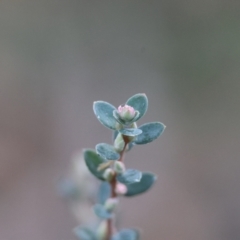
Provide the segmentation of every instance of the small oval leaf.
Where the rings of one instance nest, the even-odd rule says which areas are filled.
[[[100,204],[97,204],[93,206],[94,213],[97,214],[95,215],[102,219],[109,219],[113,217],[113,214],[107,211],[104,206]]]
[[[118,160],[120,158],[120,154],[117,152],[116,151],[113,146],[105,143],[100,143],[96,145],[96,152],[103,158],[109,160]]]
[[[123,173],[118,175],[117,178],[118,181],[124,184],[131,184],[140,182],[140,181],[142,177],[142,173],[140,171],[133,169],[128,169]]]
[[[165,128],[165,125],[159,122],[151,122],[153,123],[148,123],[144,124],[138,128],[142,130],[142,133],[135,138],[134,141],[135,144],[146,144],[151,142],[159,137],[163,132]]]
[[[148,107],[148,100],[146,95],[142,93],[138,93],[140,94],[137,94],[133,96],[127,100],[126,104],[132,107],[139,112],[139,113],[138,117],[133,120],[136,121],[140,119],[146,112]]]
[[[116,129],[115,131],[113,131],[112,138],[113,142],[115,140],[118,134],[118,131]]]
[[[84,227],[81,226],[76,228],[75,227],[74,232],[75,234],[79,240],[97,240],[97,238],[95,234],[91,229]]]
[[[138,240],[140,239],[139,232],[135,229],[123,229],[121,230],[112,237],[111,240]]]
[[[100,204],[104,204],[107,199],[110,198],[111,192],[111,187],[109,183],[107,182],[102,182],[99,188],[97,196],[98,197],[98,201]]]
[[[113,116],[113,111],[117,109],[112,105],[109,103],[102,101],[96,101],[95,103],[94,101],[93,108],[94,114],[95,114],[97,118],[105,127],[115,130],[117,125],[118,124],[116,120]]]
[[[141,129],[133,128],[124,128],[126,129],[122,129],[118,131],[124,135],[129,136],[133,136],[133,137],[141,134],[142,132],[142,130]]]
[[[152,185],[153,185],[157,178],[154,174],[145,172],[146,173],[142,173],[142,177],[140,181],[141,182],[134,183],[127,185],[127,194],[126,192],[125,196],[134,196],[145,192],[150,189]]]
[[[103,172],[105,171],[99,171],[98,168],[101,164],[106,162],[106,160],[100,157],[94,150],[90,149],[86,149],[85,151],[84,149],[84,159],[87,166],[90,172],[96,177],[101,180],[105,180],[103,176]]]

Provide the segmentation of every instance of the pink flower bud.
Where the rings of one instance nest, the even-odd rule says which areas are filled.
[[[135,109],[132,107],[127,105],[121,106],[121,104],[118,108],[118,113],[121,118],[126,121],[130,121],[135,117],[136,113]]]
[[[127,192],[127,187],[123,184],[119,182],[116,184],[115,193],[118,195],[125,195]]]

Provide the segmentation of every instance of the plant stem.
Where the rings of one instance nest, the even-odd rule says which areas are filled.
[[[107,220],[107,233],[106,240],[111,240],[111,238],[113,234],[113,228],[114,230],[113,222],[113,218],[112,220],[111,218]],[[111,189],[111,198],[117,198],[117,195],[115,191],[116,185],[117,184],[116,173],[115,173],[110,183]],[[123,162],[124,154],[125,151],[128,143],[129,142],[127,138],[123,138],[125,143],[124,146],[123,150],[120,153],[120,157],[118,161]]]

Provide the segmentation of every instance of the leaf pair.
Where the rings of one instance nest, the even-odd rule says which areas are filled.
[[[107,102],[101,101],[95,101],[93,105],[93,109],[95,114],[97,118],[104,126],[113,130],[117,130],[119,125],[119,121],[117,119],[116,115],[112,114],[118,110],[114,107],[114,106]],[[126,105],[133,107],[135,110],[139,112],[138,116],[133,120],[136,121],[140,119],[146,112],[148,107],[148,100],[145,94],[136,94],[127,100]]]

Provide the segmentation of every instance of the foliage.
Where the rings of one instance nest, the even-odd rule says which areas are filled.
[[[98,143],[94,149],[84,149],[83,154],[86,165],[91,173],[98,179],[102,181],[99,188],[98,195],[98,201],[93,207],[93,211],[100,220],[100,225],[96,228],[81,226],[75,229],[75,233],[79,240],[136,240],[140,239],[139,231],[135,229],[123,229],[117,232],[113,226],[116,210],[118,203],[118,196],[132,197],[148,191],[154,184],[156,177],[153,173],[144,172],[134,169],[126,169],[123,159],[125,152],[131,150],[134,145],[141,145],[149,143],[158,138],[164,132],[165,125],[159,122],[146,123],[138,128],[136,121],[145,115],[148,107],[148,100],[145,94],[136,94],[127,100],[125,105],[120,106],[116,108],[109,103],[102,101],[96,101],[93,105],[93,111],[100,123],[109,129],[113,131],[113,144],[103,143]]]

